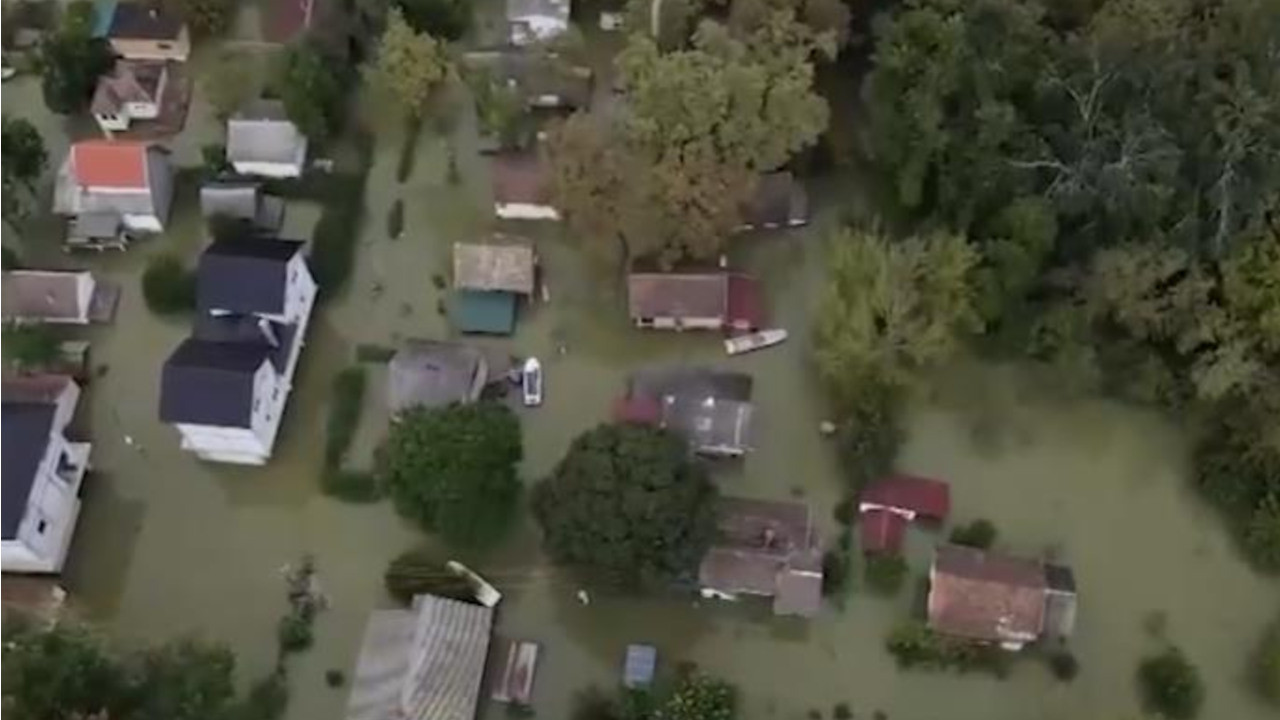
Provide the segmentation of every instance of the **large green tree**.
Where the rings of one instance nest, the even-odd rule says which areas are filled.
[[[1197,668],[1188,661],[1183,653],[1176,648],[1169,648],[1162,652],[1143,659],[1139,666],[1137,675],[1140,693],[1145,708],[1171,720],[1189,720],[1198,715],[1205,699],[1205,689]]]
[[[380,470],[399,512],[450,543],[461,546],[486,546],[498,540],[510,524],[520,487],[516,470],[523,453],[518,419],[507,406],[493,401],[436,408],[416,408],[399,415],[380,454]]]
[[[400,9],[395,7],[390,13],[378,47],[376,59],[366,70],[366,77],[389,92],[412,119],[422,118],[432,98],[453,71],[443,44],[425,32],[416,32],[406,21]]]
[[[966,334],[979,329],[972,275],[978,256],[974,248],[961,236],[941,232],[895,240],[878,231],[841,230],[830,240],[827,281],[817,310],[815,346],[819,370],[841,400],[854,403],[860,394],[878,387],[902,387],[910,384],[917,373],[944,362],[954,354]]]
[[[27,214],[36,185],[47,164],[47,152],[41,136],[34,126],[24,118],[12,118],[6,115],[0,121],[2,125],[2,141],[0,155],[0,167],[3,177],[3,212],[5,220],[13,220],[23,217]]]
[[[661,588],[692,575],[714,537],[716,492],[703,467],[690,459],[686,442],[664,431],[637,425],[602,425],[577,437],[551,475],[536,486],[533,496],[533,511],[542,529],[545,549],[554,560],[581,573],[590,582],[625,588]]]
[[[104,39],[92,35],[93,7],[91,3],[80,0],[68,6],[59,29],[44,40],[40,47],[39,64],[42,75],[42,88],[45,104],[53,111],[60,114],[71,114],[86,108],[94,91],[98,78],[113,67],[113,53]]]
[[[290,119],[309,139],[321,141],[331,137],[339,128],[345,111],[344,102],[345,87],[348,81],[348,71],[341,62],[327,55],[317,43],[305,42],[289,48],[285,55],[282,74],[277,83],[277,89]]]
[[[230,28],[238,8],[238,0],[170,0],[175,10],[187,23],[193,34],[202,37],[218,35]]]

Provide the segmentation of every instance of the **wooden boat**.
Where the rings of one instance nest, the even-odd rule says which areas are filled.
[[[770,329],[730,338],[724,340],[726,352],[730,355],[737,355],[772,346],[784,342],[788,337],[788,331],[784,329]]]
[[[537,406],[542,403],[543,395],[543,374],[539,361],[533,357],[526,359],[523,369],[522,380],[523,404],[530,407]]]
[[[464,579],[469,583],[477,601],[489,608],[496,606],[502,597],[501,593],[484,579],[461,563],[451,560],[446,563],[447,570]]]
[[[498,702],[509,703],[527,706],[531,704],[532,691],[539,651],[539,647],[536,643],[528,641],[512,641],[509,646],[505,667],[497,685],[492,694],[492,699]]]

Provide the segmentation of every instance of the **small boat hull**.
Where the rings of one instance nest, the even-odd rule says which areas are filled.
[[[522,387],[523,405],[530,407],[538,406],[542,403],[543,395],[543,374],[539,361],[535,358],[529,358],[524,365],[522,375]]]
[[[509,647],[505,667],[497,685],[492,694],[493,701],[527,706],[531,704],[533,687],[539,653],[539,645],[529,641],[512,641]]]
[[[726,339],[724,342],[726,351],[729,355],[743,354],[782,343],[788,338],[788,331],[784,329],[770,329]]]
[[[502,595],[498,590],[476,573],[461,563],[451,560],[446,563],[446,568],[451,572],[467,581],[471,588],[476,600],[483,605],[490,608],[494,607],[500,602]]]

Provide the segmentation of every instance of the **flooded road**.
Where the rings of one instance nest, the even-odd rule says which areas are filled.
[[[966,365],[949,369],[908,414],[901,469],[950,480],[956,521],[986,516],[1000,529],[1002,547],[1030,555],[1050,548],[1074,565],[1080,589],[1080,617],[1073,645],[1082,670],[1072,685],[1058,684],[1038,662],[1018,663],[1008,679],[898,672],[883,648],[884,635],[908,610],[910,599],[883,600],[855,591],[843,612],[830,607],[812,622],[772,619],[766,603],[737,605],[595,597],[588,607],[576,603],[576,586],[546,565],[527,520],[504,547],[485,557],[467,558],[506,594],[498,619],[498,637],[536,640],[544,646],[532,703],[541,718],[566,719],[573,693],[589,683],[614,684],[627,642],[655,643],[663,664],[692,659],[741,687],[745,719],[802,718],[813,708],[829,718],[834,703],[846,701],[860,719],[880,709],[896,720],[1072,720],[1137,716],[1133,672],[1139,656],[1158,645],[1145,628],[1155,618],[1201,669],[1209,691],[1202,718],[1235,720],[1274,717],[1247,696],[1240,680],[1245,652],[1280,598],[1280,585],[1251,574],[1235,556],[1220,523],[1187,492],[1185,441],[1176,429],[1152,414],[1106,402],[1052,399],[1033,376],[1017,369]],[[245,678],[265,672],[274,659],[275,622],[286,609],[280,568],[310,552],[333,606],[317,620],[315,647],[292,660],[291,720],[336,720],[344,715],[345,690],[325,687],[324,670],[352,668],[368,611],[389,604],[380,583],[387,560],[424,539],[386,504],[355,507],[324,498],[318,487],[328,384],[359,343],[393,344],[404,337],[448,337],[432,276],[446,274],[450,245],[490,229],[485,172],[461,139],[462,186],[446,182],[444,141],[424,136],[413,179],[399,187],[393,176],[400,142],[395,128],[381,126],[358,264],[346,293],[315,317],[275,458],[263,469],[203,465],[178,449],[178,435],[156,419],[161,362],[187,331],[186,322],[157,319],[144,308],[137,278],[148,254],[168,249],[193,258],[200,245],[198,222],[188,216],[167,236],[120,255],[66,258],[53,251],[34,254],[89,267],[124,284],[117,323],[92,331],[94,363],[108,367],[87,394],[95,457],[66,581],[85,612],[124,640],[159,640],[190,632],[232,645]],[[547,227],[537,233],[552,300],[523,314],[516,337],[487,344],[545,358],[547,401],[542,408],[521,412],[525,436],[524,478],[546,475],[576,434],[603,420],[628,371],[648,363],[705,363],[749,371],[756,377],[757,453],[714,475],[725,493],[807,499],[827,526],[842,483],[832,448],[817,433],[824,406],[807,359],[808,317],[822,270],[820,236],[827,219],[804,233],[743,241],[737,263],[762,275],[775,320],[794,334],[779,348],[729,360],[711,336],[640,333],[627,327],[622,297]],[[931,535],[912,531],[909,546],[913,576],[926,572]],[[388,240],[385,214],[397,195],[407,201],[404,237]],[[367,455],[377,433],[365,430],[355,454]],[[383,389],[373,382],[369,404],[375,410]],[[483,715],[498,718],[503,709],[485,702]],[[567,356],[553,352],[560,338],[568,344]]]

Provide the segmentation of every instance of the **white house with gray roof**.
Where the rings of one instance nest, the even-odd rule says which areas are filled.
[[[317,291],[299,242],[255,237],[218,239],[202,254],[197,271],[197,319],[191,335],[167,359],[162,372],[159,413],[161,420],[177,427],[183,448],[208,461],[261,465],[269,461],[286,406]]]
[[[509,29],[509,39],[513,45],[522,46],[551,39],[565,33],[569,26],[571,6],[570,0],[506,0],[506,17]]]
[[[279,178],[300,176],[305,168],[308,141],[297,126],[289,120],[282,102],[277,100],[257,100],[244,108],[228,121],[226,153],[228,161],[239,174]]]
[[[3,495],[1,504],[3,541],[0,545],[0,568],[6,573],[56,573],[61,571],[73,536],[81,505],[80,488],[89,465],[90,443],[68,440],[66,430],[74,415],[81,390],[71,377],[59,375],[35,375],[9,378],[3,382],[3,416],[0,427],[3,437],[1,478]]]

